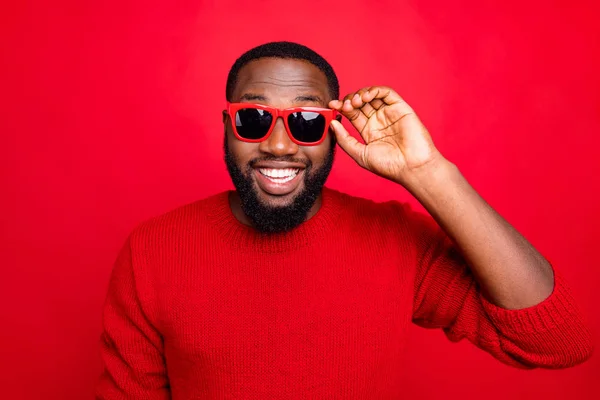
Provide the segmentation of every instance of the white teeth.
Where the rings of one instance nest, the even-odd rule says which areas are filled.
[[[278,183],[285,183],[290,181],[295,178],[299,171],[299,169],[289,169],[291,168],[282,169],[260,168],[259,170],[261,174],[267,177],[272,181]]]
[[[278,183],[285,183],[292,180],[296,176],[288,176],[290,177],[282,178],[275,178],[267,177],[272,181]]]
[[[298,173],[300,169],[292,169],[288,168],[284,169],[277,169],[259,168],[260,173],[270,178],[274,178],[277,182],[286,182],[294,178]]]

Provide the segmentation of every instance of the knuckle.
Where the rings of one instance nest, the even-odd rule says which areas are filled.
[[[352,112],[348,117],[349,120],[352,121],[356,120],[360,115],[360,111],[354,111],[356,112]]]

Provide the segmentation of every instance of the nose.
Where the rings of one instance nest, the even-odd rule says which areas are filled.
[[[276,120],[276,122],[272,132],[266,140],[260,142],[259,149],[261,152],[270,154],[276,157],[282,157],[288,155],[295,155],[298,151],[298,145],[291,140],[287,132],[283,119],[281,117]]]

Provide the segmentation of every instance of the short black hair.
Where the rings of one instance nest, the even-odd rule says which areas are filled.
[[[228,75],[226,87],[226,97],[227,101],[232,101],[232,96],[237,80],[238,74],[242,67],[252,61],[263,58],[275,58],[305,60],[319,68],[325,75],[327,79],[329,91],[332,99],[338,99],[339,95],[339,83],[336,75],[331,65],[320,55],[311,49],[303,45],[291,42],[283,41],[267,43],[250,49],[237,59],[231,68]]]

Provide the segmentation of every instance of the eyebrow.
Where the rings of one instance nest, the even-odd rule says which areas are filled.
[[[244,100],[249,101],[259,100],[260,101],[266,101],[267,99],[266,97],[261,95],[250,93],[246,93],[240,97],[240,101]]]
[[[319,96],[313,95],[300,95],[302,96],[297,96],[294,100],[294,101],[299,102],[309,102],[324,103],[324,102]]]
[[[295,98],[293,102],[306,102],[325,103],[319,96],[313,95],[300,95]],[[245,93],[240,97],[240,101],[268,101],[267,97],[258,94],[250,93]]]

